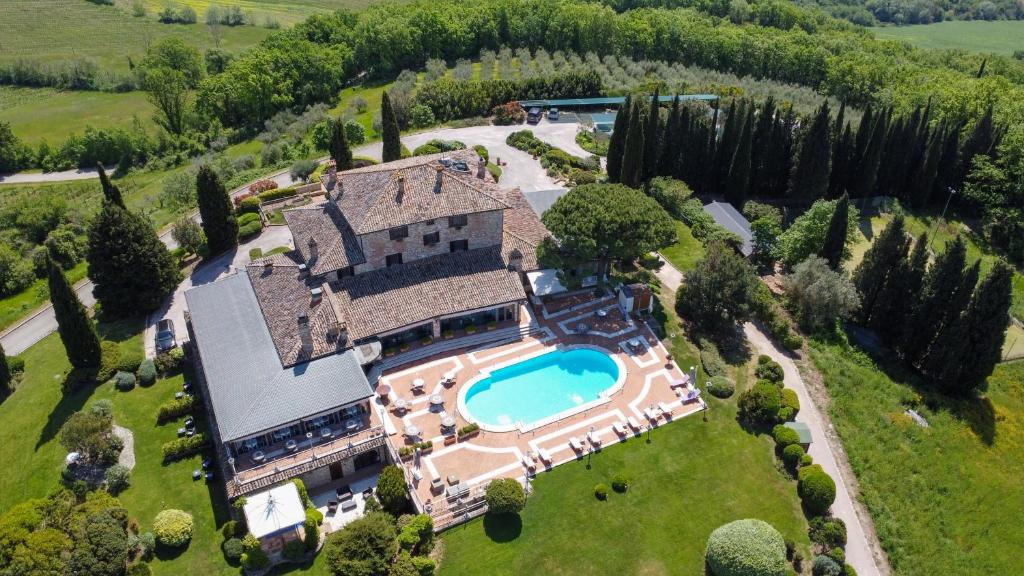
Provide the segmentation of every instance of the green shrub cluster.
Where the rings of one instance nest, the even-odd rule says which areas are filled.
[[[819,516],[810,519],[809,524],[809,535],[812,542],[819,544],[827,549],[845,546],[847,541],[847,532],[845,523],[842,519],[834,517]]]
[[[782,450],[782,459],[786,466],[791,469],[795,469],[800,462],[801,458],[806,454],[802,446],[798,444],[791,444],[786,446]]]
[[[754,518],[734,521],[719,527],[709,537],[705,553],[706,565],[711,576],[784,576],[786,568],[786,546],[782,535],[768,523]]]
[[[260,209],[261,201],[259,197],[249,197],[240,201],[238,205],[237,212],[240,214],[244,214],[251,213],[258,214]]]
[[[755,385],[741,394],[738,400],[739,415],[742,420],[755,424],[762,425],[774,424],[777,420],[779,409],[781,405],[781,396],[779,388],[769,383],[756,383]]]
[[[110,341],[101,341],[101,363],[96,378],[100,382],[105,382],[111,379],[118,369],[118,365],[121,355],[120,347],[118,343]]]
[[[285,544],[282,550],[282,557],[291,561],[295,561],[301,558],[305,555],[307,548],[303,541],[299,540],[292,540]]]
[[[784,371],[781,365],[767,357],[762,355],[759,359],[755,372],[757,378],[769,380],[774,383],[782,382],[784,378]]]
[[[268,566],[270,561],[268,556],[262,549],[258,540],[251,534],[246,534],[242,540],[243,552],[240,558],[241,565],[248,570],[260,570]]]
[[[433,542],[433,521],[429,514],[421,514],[410,517],[404,524],[400,523],[397,541],[399,549],[414,554],[424,555],[430,551],[430,547]]]
[[[249,212],[241,215],[238,219],[238,237],[243,240],[248,239],[258,234],[262,231],[262,221],[258,213],[253,213]]]
[[[278,188],[259,193],[256,197],[258,198],[261,203],[270,202],[276,200],[293,197],[297,195],[297,188],[293,186],[292,187]]]
[[[772,434],[776,444],[781,450],[791,445],[800,445],[800,439],[797,431],[782,424],[778,424],[772,429]]]
[[[181,347],[177,347],[165,352],[159,353],[156,357],[154,361],[155,366],[158,373],[166,375],[177,371],[181,369],[184,358],[184,352]]]
[[[526,495],[524,490],[517,480],[510,478],[501,478],[490,481],[486,489],[485,497],[488,507],[488,511],[494,514],[517,514],[525,507]]]
[[[825,555],[821,555],[814,558],[812,565],[812,572],[813,576],[841,576],[843,572],[843,569],[841,565],[835,562],[835,560]]]
[[[735,391],[735,384],[730,378],[723,376],[713,376],[710,380],[706,387],[708,392],[715,397],[724,399],[732,396]]]
[[[185,458],[198,453],[208,445],[208,440],[203,433],[198,433],[192,436],[180,438],[167,442],[162,445],[163,462],[171,462]]]
[[[705,371],[710,377],[721,376],[725,376],[729,373],[727,365],[721,356],[716,345],[708,339],[701,338],[698,343],[700,350],[700,358]]]
[[[157,373],[154,361],[150,359],[145,359],[139,366],[137,374],[139,386],[149,386],[155,383],[157,377]]]
[[[222,551],[226,560],[232,564],[239,562],[244,551],[241,539],[231,537],[223,542],[222,547]]]
[[[175,548],[185,545],[191,540],[193,529],[193,519],[191,514],[178,509],[166,509],[157,514],[153,524],[153,529],[157,542],[164,546]]]
[[[131,390],[135,387],[136,381],[135,375],[132,372],[120,371],[115,374],[114,379],[115,387],[122,392],[126,392]]]
[[[798,492],[806,510],[810,513],[818,516],[826,514],[835,499],[836,493],[836,485],[834,481],[823,469],[820,465],[813,464],[801,468],[798,473]]]
[[[174,399],[164,403],[158,409],[157,418],[157,422],[161,424],[180,417],[193,411],[195,407],[199,404],[198,397],[191,395],[186,395],[181,398]]]
[[[781,389],[781,406],[778,415],[778,419],[783,422],[794,420],[800,409],[800,403],[796,391],[788,388]]]

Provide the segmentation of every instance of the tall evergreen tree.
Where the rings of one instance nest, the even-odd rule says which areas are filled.
[[[101,210],[89,225],[87,254],[88,274],[94,285],[93,293],[101,305],[104,313],[114,317],[124,317],[156,310],[174,290],[182,277],[172,257],[147,220],[106,200]]]
[[[803,134],[790,185],[790,197],[810,202],[823,197],[827,193],[829,182],[831,145],[829,135],[830,129],[828,103],[824,102]]]
[[[848,195],[844,194],[837,202],[830,221],[819,255],[824,258],[833,270],[838,270],[842,263],[845,251],[848,230],[849,206]]]
[[[609,144],[606,162],[609,183],[617,183],[621,181],[621,169],[630,118],[629,116],[632,109],[632,95],[627,95],[626,99],[616,115]]]
[[[97,168],[102,190],[105,198],[110,201],[116,204],[122,208],[126,208],[122,195],[118,187],[113,184],[106,173],[102,163],[97,162]]]
[[[197,198],[202,226],[207,239],[207,243],[210,254],[217,254],[238,245],[238,226],[231,199],[215,170],[211,166],[204,164],[199,168],[196,179]]]
[[[94,325],[85,308],[78,298],[59,265],[47,257],[48,279],[50,297],[58,327],[58,332],[67,354],[68,359],[74,368],[91,368],[100,366],[101,354],[100,340]]]
[[[929,258],[927,234],[922,234],[916,241],[909,260],[901,260],[898,266],[894,268],[886,279],[885,285],[877,297],[869,326],[878,333],[884,343],[899,350],[904,328],[919,297]]]
[[[693,156],[703,150],[703,139],[696,135],[696,131],[690,115],[690,110],[688,106],[680,106],[676,130],[679,137],[674,143],[670,142],[664,147],[669,151],[675,149],[675,164],[669,175],[687,182],[693,182],[691,164],[694,160]]]
[[[861,296],[861,306],[859,312],[860,323],[868,326],[872,321],[879,299],[891,275],[898,274],[899,267],[905,265],[910,242],[906,236],[905,220],[901,215],[897,215],[878,236],[864,255],[863,259],[854,271],[852,280]]]
[[[925,356],[951,310],[951,303],[963,284],[966,250],[963,240],[958,237],[945,251],[937,256],[933,264],[928,268],[916,302],[904,325],[900,349],[904,358],[909,364],[917,366]]]
[[[725,121],[721,137],[716,145],[714,160],[714,178],[710,190],[714,193],[721,193],[725,187],[728,174],[736,149],[739,139],[743,121],[742,114],[742,101],[733,100],[730,104]]]
[[[959,187],[962,183],[957,181],[960,171],[960,133],[963,125],[957,124],[951,124],[945,132],[942,152],[937,169],[931,198],[937,198],[944,194],[952,187]]]
[[[752,107],[747,113],[742,125],[738,144],[731,163],[724,192],[727,201],[734,205],[737,209],[741,209],[749,193],[750,183],[752,141],[753,119],[753,112]]]
[[[884,111],[876,116],[873,125],[869,127],[865,140],[864,148],[861,152],[858,144],[858,160],[852,170],[850,178],[851,183],[849,189],[850,193],[853,197],[864,198],[871,196],[875,190],[883,151],[885,148],[888,131],[888,114]],[[861,131],[866,128],[862,122]],[[860,132],[858,132],[858,142],[860,141]]]
[[[1,343],[0,345],[0,398],[1,398],[11,391],[11,384],[13,377],[5,351]]]
[[[661,141],[658,164],[658,175],[665,176],[671,176],[675,173],[678,162],[681,145],[683,138],[680,133],[681,125],[681,109],[679,96],[677,94],[673,99]]]
[[[833,198],[847,192],[846,188],[849,177],[850,164],[854,154],[854,137],[848,123],[838,136],[833,148],[828,197]]]
[[[383,162],[389,162],[401,159],[401,149],[400,132],[396,116],[388,93],[385,91],[382,96],[381,113],[383,146],[382,155]]]
[[[973,167],[973,160],[976,155],[990,155],[998,140],[997,130],[993,118],[993,107],[991,102],[985,112],[974,125],[970,133],[964,141],[960,154],[961,166],[961,173],[958,179],[961,183]]]
[[[645,117],[639,103],[635,103],[630,114],[630,120],[627,135],[620,178],[621,183],[636,189],[643,180],[645,143],[644,132]]]
[[[662,133],[660,118],[660,96],[656,90],[652,95],[648,112],[647,122],[644,131],[644,141],[643,164],[642,180],[645,181],[657,175],[660,156],[660,140]]]
[[[916,208],[922,208],[930,204],[935,181],[937,177],[944,146],[946,141],[945,130],[944,126],[940,126],[933,131],[928,143],[927,148],[918,163],[908,184],[911,192],[911,204]]]
[[[980,264],[977,260],[966,272],[948,307],[944,311],[943,324],[924,357],[920,362],[921,371],[944,387],[954,383],[950,381],[950,375],[959,374],[961,368],[965,362],[971,361],[963,355],[968,346],[964,339],[966,335],[966,315],[970,306],[979,275]],[[1005,332],[1008,317],[1004,315],[1002,328]]]
[[[772,129],[775,121],[775,106],[773,96],[768,96],[757,113],[757,117],[752,134],[750,189],[751,195],[761,194],[764,188],[763,182],[766,174],[765,159],[770,156],[770,148],[776,144],[772,140],[773,133]]]
[[[336,163],[337,170],[350,170],[353,166],[353,154],[350,147],[345,129],[343,120],[340,117],[331,121],[331,135],[329,143],[329,150],[330,156]]]
[[[700,184],[697,189],[702,193],[706,193],[711,190],[715,190],[718,183],[716,178],[717,174],[715,160],[717,156],[717,150],[719,146],[718,137],[717,138],[720,120],[720,109],[718,100],[716,100],[711,122],[704,134],[706,145],[703,152],[702,157],[703,162],[696,166],[699,177]]]

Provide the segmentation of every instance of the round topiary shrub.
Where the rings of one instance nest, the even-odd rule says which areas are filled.
[[[812,566],[812,572],[813,576],[842,576],[842,567],[831,558],[823,555],[815,557]]]
[[[741,394],[738,401],[738,406],[741,419],[745,421],[757,424],[775,424],[781,403],[779,388],[769,383],[757,383],[752,387]]]
[[[126,466],[119,464],[115,464],[106,470],[104,475],[107,491],[115,495],[127,488],[129,486],[130,470]]]
[[[602,501],[607,499],[609,490],[607,485],[600,483],[594,487],[594,494],[597,499]]]
[[[149,564],[143,562],[139,562],[128,567],[126,573],[125,571],[126,576],[151,576],[152,572]]]
[[[836,486],[834,480],[824,471],[820,465],[814,464],[801,468],[799,472],[798,492],[807,511],[814,515],[825,515],[835,499],[836,493]]]
[[[783,449],[791,445],[798,445],[800,441],[799,433],[795,430],[782,424],[779,424],[773,427],[772,434],[777,446]]]
[[[799,463],[801,459],[805,454],[804,448],[798,444],[792,444],[784,447],[782,450],[782,459],[786,466],[791,469],[795,469]]]
[[[715,397],[724,399],[733,396],[735,389],[735,385],[733,381],[727,377],[723,376],[714,376],[707,385],[708,392]]]
[[[224,542],[222,546],[222,550],[225,558],[228,562],[233,563],[239,562],[242,554],[244,551],[242,543],[240,539],[232,537]]]
[[[755,519],[745,519],[732,522],[719,527],[709,537],[705,553],[705,561],[711,576],[781,576],[785,574],[786,566],[786,550],[784,538],[776,529],[766,522]]]
[[[813,464],[813,457],[809,454],[804,454],[800,459],[800,466],[802,467],[809,466]]]
[[[760,360],[755,372],[757,378],[767,380],[774,383],[782,382],[784,378],[784,371],[781,365],[778,363],[769,359],[767,362],[760,362]]]
[[[811,541],[819,544],[828,549],[845,546],[847,541],[847,533],[845,524],[843,520],[835,517],[814,517],[809,522],[809,534]]]
[[[191,514],[178,509],[170,509],[159,512],[154,521],[154,533],[159,544],[170,547],[179,547],[188,543],[192,537],[193,527],[193,519]]]
[[[856,571],[849,563],[845,564],[843,569],[844,571],[844,576],[857,576],[857,572]]]
[[[133,373],[124,371],[118,371],[114,377],[115,387],[119,390],[124,392],[132,390],[135,387],[136,379]]]
[[[157,373],[154,361],[151,359],[145,359],[139,366],[137,374],[139,386],[149,386],[156,382]]]
[[[614,476],[611,481],[611,485],[613,490],[620,493],[624,493],[628,489],[629,485],[629,478],[624,474],[621,473]]]
[[[488,507],[488,511],[494,514],[518,514],[525,506],[526,496],[522,486],[517,480],[510,478],[500,478],[491,481],[486,488],[485,497]]]
[[[778,415],[778,419],[783,422],[794,420],[800,409],[800,403],[796,392],[793,389],[783,388],[780,395],[781,405]]]

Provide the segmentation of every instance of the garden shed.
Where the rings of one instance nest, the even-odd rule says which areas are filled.
[[[797,432],[800,439],[800,444],[806,451],[813,440],[811,431],[806,423],[793,421],[795,422],[788,422],[784,423],[784,426]]]

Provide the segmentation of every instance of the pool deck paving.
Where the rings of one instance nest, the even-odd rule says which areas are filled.
[[[439,355],[387,371],[379,379],[393,388],[388,398],[377,400],[377,407],[394,446],[410,446],[417,440],[404,435],[411,425],[419,429],[418,441],[433,441],[432,449],[407,458],[403,463],[419,505],[432,511],[436,519],[450,513],[457,500],[446,498],[450,476],[471,491],[462,501],[478,498],[484,486],[495,477],[510,477],[525,481],[526,475],[545,471],[614,443],[642,434],[650,426],[661,426],[704,409],[699,397],[685,402],[670,385],[684,378],[684,371],[665,360],[668,352],[645,323],[624,317],[612,298],[604,298],[560,311],[546,319],[539,309],[533,316],[535,330],[519,340]],[[485,424],[478,433],[459,441],[452,432],[473,422],[458,399],[477,376],[488,373],[493,367],[514,362],[555,347],[596,347],[612,355],[626,371],[620,386],[599,403],[589,402],[577,408],[582,411],[541,421],[540,425],[514,426],[512,431],[495,431]],[[640,427],[623,436],[615,432],[612,425],[632,418]],[[454,417],[456,424],[446,435],[440,423],[445,415]],[[445,385],[440,382],[447,373],[455,375],[455,385]],[[441,479],[444,488],[432,490],[431,480]],[[395,409],[398,398],[407,402],[406,410]],[[570,446],[570,437],[580,440],[579,451]],[[538,456],[543,450],[552,460],[546,463]],[[413,390],[413,382],[423,380],[422,389]],[[434,395],[440,395],[443,403],[430,402]],[[528,471],[524,459],[533,462],[533,470]],[[580,323],[587,325],[586,333],[578,332]],[[599,442],[591,443],[587,437],[591,432]],[[670,410],[670,414],[662,414],[660,403]],[[650,420],[645,411],[656,417]]]

